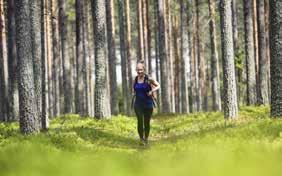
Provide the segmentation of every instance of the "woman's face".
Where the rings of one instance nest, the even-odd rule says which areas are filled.
[[[144,65],[140,63],[138,63],[136,69],[136,73],[137,71],[138,76],[143,76],[144,74],[144,70],[145,72],[144,67]]]

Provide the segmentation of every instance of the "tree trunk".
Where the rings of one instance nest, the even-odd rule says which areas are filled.
[[[168,68],[166,51],[165,26],[165,21],[164,4],[164,0],[158,0],[158,36],[159,52],[161,75],[161,90],[162,96],[161,94],[162,102],[162,112],[165,113],[170,113],[171,111],[170,106],[170,102],[168,98],[169,93],[168,90],[169,82],[167,73]]]
[[[189,107],[188,88],[188,78],[187,80],[188,74],[187,76],[188,72],[190,74],[187,70],[187,64],[190,63],[189,48],[188,20],[187,9],[188,11],[187,3],[186,1],[180,0],[180,23],[181,39],[180,62],[181,72],[180,70],[181,77],[180,75],[181,88],[181,92],[180,90],[181,96],[180,94],[181,100],[181,113],[189,113]]]
[[[258,35],[257,18],[257,5],[256,0],[252,0],[253,8],[253,27],[254,43],[254,49],[255,61],[256,75],[256,79],[257,91],[256,89],[257,95],[257,101],[258,101],[259,83],[259,66],[258,62],[259,58],[258,49]]]
[[[8,116],[9,120],[17,120],[18,118],[18,95],[17,78],[17,74],[16,70],[17,66],[17,59],[16,42],[16,38],[15,40],[16,34],[15,17],[14,4],[14,0],[9,0],[8,3],[8,54],[8,59],[9,83],[8,81],[9,88],[8,92],[9,102],[8,112],[9,112]]]
[[[261,104],[267,104],[269,103],[268,88],[268,62],[266,52],[267,52],[266,47],[265,21],[264,12],[264,0],[257,0],[257,14],[258,32],[259,60],[259,82],[258,103]]]
[[[77,65],[76,72],[77,70],[76,89],[75,94],[76,94],[75,98],[76,106],[76,113],[81,114],[79,115],[83,116],[87,115],[86,108],[86,95],[85,88],[86,84],[87,84],[85,79],[86,77],[84,76],[86,71],[86,63],[84,62],[83,43],[83,0],[76,0],[76,59]]]
[[[142,0],[136,0],[138,1],[137,4],[137,20],[138,36],[138,42],[137,57],[137,61],[144,60],[145,60],[144,52],[144,48],[143,31],[142,8]]]
[[[53,101],[55,101],[51,104],[53,104],[54,112],[54,116],[58,116],[60,113],[60,94],[59,79],[60,69],[59,65],[60,61],[60,51],[59,38],[59,34],[58,11],[58,5],[57,0],[53,0],[51,1],[52,17],[52,51],[53,49],[52,75],[53,89],[49,91],[51,91],[54,97]]]
[[[48,99],[48,84],[47,65],[47,48],[44,47],[48,46],[46,44],[47,31],[46,33],[46,24],[47,0],[41,0],[41,44],[42,52],[41,50],[42,57],[41,55],[42,63],[41,67],[42,71],[42,95],[42,105],[41,124],[41,128],[44,130],[48,129],[49,125],[48,114],[48,106],[49,108]]]
[[[41,71],[42,63],[42,58],[41,35],[41,1],[31,1],[29,2],[30,10],[31,28],[31,32],[32,52],[33,62],[34,82],[35,96],[37,105],[37,109],[36,109],[38,124],[41,126],[42,103],[42,79],[42,69]]]
[[[232,21],[231,0],[220,0],[220,10],[221,32],[222,51],[223,78],[223,85],[224,111],[224,115],[225,119],[233,119],[237,117],[238,113],[237,97],[236,88],[235,74],[234,59],[234,50],[232,32]]]
[[[248,0],[244,0],[244,15],[245,35],[245,47],[246,59],[247,87],[247,104],[249,105],[253,105],[257,102],[256,99],[257,95],[256,94],[256,78],[255,67],[254,46],[253,29],[252,6],[252,2]]]
[[[281,42],[282,38],[281,33],[282,27],[281,29],[282,19],[282,4],[280,0],[271,0],[269,1],[270,13],[270,46],[271,68],[271,116],[274,117],[282,117],[282,65],[281,67],[282,59],[282,44]]]
[[[196,31],[197,53],[197,57],[195,61],[196,66],[195,71],[196,69],[196,75],[197,73],[196,80],[197,78],[196,83],[198,88],[197,89],[197,111],[202,111],[202,107],[203,103],[202,99],[203,97],[203,91],[202,93],[203,87],[203,72],[204,68],[201,67],[202,59],[201,44],[200,33],[200,29],[199,14],[200,16],[199,7],[199,0],[196,0]]]
[[[30,34],[31,29],[30,26],[30,9],[28,0],[15,0],[15,5],[16,33],[17,31],[16,39],[17,43],[18,65],[18,71],[19,75],[18,78],[19,98],[20,120],[20,131],[25,134],[35,133],[39,131],[39,126],[38,121],[39,122],[37,114],[37,106],[35,90],[34,85],[33,59],[32,50],[32,42]]]
[[[8,74],[8,68],[6,40],[6,29],[4,8],[4,4],[3,0],[0,0],[0,83],[1,81],[0,90],[0,98],[1,96],[0,105],[0,121],[7,121],[8,119]]]
[[[107,26],[108,54],[109,69],[110,79],[110,84],[111,104],[111,111],[113,115],[117,115],[119,113],[118,104],[117,84],[116,66],[116,62],[115,39],[115,32],[114,9],[114,5],[113,0],[107,0],[106,3]]]
[[[126,40],[126,51],[127,65],[128,89],[130,92],[133,86],[133,80],[131,67],[132,67],[131,50],[131,30],[130,7],[130,2],[129,0],[125,0],[125,22]],[[129,99],[131,98],[130,96]]]
[[[215,4],[214,0],[209,0],[209,12],[210,20],[209,24],[210,26],[210,30],[211,50],[211,72],[212,92],[212,106],[214,111],[221,111],[221,102],[220,89],[219,70],[218,52],[217,49],[216,31],[215,14]]]
[[[125,40],[125,36],[124,21],[125,23],[124,16],[124,0],[119,0],[118,6],[119,12],[119,24],[120,42],[120,50],[121,58],[122,76],[122,83],[123,97],[124,103],[123,101],[124,107],[124,112],[127,114],[129,114],[129,110],[130,110],[128,94],[129,94],[128,90],[127,67],[126,51]]]
[[[72,74],[71,69],[70,60],[68,52],[68,46],[67,37],[68,33],[67,26],[67,17],[65,8],[66,4],[65,5],[66,1],[64,0],[59,0],[59,15],[60,37],[62,53],[63,76],[64,83],[63,84],[64,89],[63,94],[64,92],[64,113],[69,113],[74,112],[72,104],[73,100],[73,96],[74,97],[72,92],[71,81]]]
[[[110,117],[110,111],[106,109],[111,105],[106,103],[110,101],[106,101],[108,95],[106,87],[107,81],[106,57],[105,52],[106,47],[105,24],[106,26],[105,1],[103,0],[92,0],[92,8],[93,24],[95,41],[95,80],[96,78],[95,85],[95,117],[99,119],[104,118]]]

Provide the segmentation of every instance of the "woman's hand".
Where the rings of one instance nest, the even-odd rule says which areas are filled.
[[[153,91],[149,91],[147,94],[148,96],[152,96],[153,95]]]

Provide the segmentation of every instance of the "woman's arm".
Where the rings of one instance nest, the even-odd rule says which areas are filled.
[[[155,86],[152,87],[151,93],[152,92],[156,91],[161,88],[160,87],[159,81],[158,83],[156,80],[155,80],[151,78],[149,78],[149,83]]]

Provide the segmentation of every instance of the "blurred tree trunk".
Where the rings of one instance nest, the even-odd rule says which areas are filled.
[[[8,117],[10,121],[13,121],[18,119],[18,97],[17,76],[17,71],[16,73],[17,65],[17,61],[16,40],[16,36],[15,15],[15,7],[14,0],[9,0],[8,3],[8,54],[8,66],[9,76],[8,86],[9,84],[8,91],[8,100],[9,98],[8,104],[9,102],[8,111]]]
[[[60,79],[59,81],[60,67],[60,53],[59,34],[59,25],[58,20],[59,16],[58,9],[58,4],[56,0],[52,0],[51,2],[52,22],[52,47],[53,53],[52,71],[52,75],[53,89],[49,91],[51,91],[54,97],[52,104],[53,104],[54,112],[54,116],[58,116],[60,113],[60,89],[59,85]]]
[[[169,113],[171,112],[170,105],[168,88],[169,84],[168,74],[167,69],[168,71],[168,66],[167,62],[168,58],[166,52],[166,42],[165,25],[165,21],[164,4],[164,0],[158,0],[158,32],[159,56],[160,60],[161,80],[161,90],[162,96],[161,94],[162,106],[162,112],[165,113]]]
[[[130,108],[129,101],[130,103],[129,98],[128,94],[129,94],[128,86],[127,61],[126,55],[125,32],[125,28],[124,7],[124,0],[119,0],[118,6],[119,12],[119,25],[120,43],[120,49],[121,59],[122,77],[122,83],[123,97],[124,103],[123,101],[124,107],[124,112],[127,114],[129,114]]]
[[[244,0],[244,16],[245,36],[245,47],[246,59],[247,87],[247,103],[248,105],[252,105],[256,104],[256,97],[257,99],[256,90],[256,74],[255,70],[254,43],[253,29],[252,6],[252,2],[248,0]]]
[[[198,87],[197,90],[197,111],[202,111],[203,99],[202,101],[203,95],[203,90],[204,72],[204,68],[200,67],[202,66],[203,55],[202,57],[201,45],[200,30],[200,21],[199,23],[200,13],[199,0],[196,0],[196,4],[195,2],[196,8],[196,38],[197,46],[196,44],[197,52],[197,56],[195,64],[197,64],[196,68],[195,68],[197,76],[195,77],[199,79],[195,81]]]
[[[1,96],[0,103],[0,121],[7,121],[8,119],[8,68],[6,40],[6,33],[5,14],[4,1],[2,0],[0,0],[0,83],[1,81],[0,90],[0,98]]]
[[[223,88],[224,110],[224,115],[225,119],[234,119],[237,117],[238,113],[237,95],[236,88],[235,74],[234,59],[234,51],[232,31],[232,19],[231,0],[220,0],[220,4],[219,8],[220,12],[221,30],[222,55],[223,63]]]
[[[217,49],[216,31],[215,14],[215,4],[214,0],[209,0],[209,12],[210,20],[209,24],[210,26],[210,30],[211,50],[211,72],[212,92],[212,106],[214,111],[221,111],[221,102],[220,89],[219,70],[218,52]]]
[[[266,56],[267,56],[266,42],[265,23],[264,4],[264,0],[257,0],[257,14],[258,32],[258,36],[259,64],[259,83],[258,88],[259,86],[258,97],[258,103],[261,104],[268,104],[269,102],[268,89],[268,61]]]
[[[188,78],[187,72],[188,74],[187,68],[187,64],[190,63],[189,48],[189,43],[188,24],[188,16],[187,12],[188,10],[188,6],[187,1],[181,0],[180,1],[180,30],[181,36],[180,41],[181,39],[180,60],[180,73],[181,75],[179,79],[180,79],[181,85],[180,97],[181,101],[181,113],[189,113],[189,106],[188,87]]]
[[[174,92],[175,102],[175,111],[176,113],[180,113],[181,106],[180,95],[180,82],[184,80],[181,80],[180,77],[180,67],[179,50],[179,46],[178,42],[179,38],[179,24],[178,20],[176,16],[173,16],[172,21],[172,34],[173,32],[172,42],[174,50],[174,57],[173,55],[174,60],[173,64],[174,78],[173,83],[175,88]]]
[[[41,35],[41,1],[31,1],[29,2],[30,10],[30,19],[31,31],[30,33],[31,37],[33,65],[34,82],[35,96],[37,106],[36,111],[37,120],[38,120],[37,124],[41,126],[42,105],[42,58]]]
[[[107,100],[108,96],[107,87],[107,66],[105,51],[106,47],[106,38],[105,33],[106,35],[105,26],[106,26],[105,1],[103,0],[92,0],[92,7],[93,25],[95,41],[94,40],[95,52],[95,80],[96,78],[95,85],[95,117],[99,119],[110,117],[110,110],[107,108],[110,108],[110,104]]]
[[[86,82],[85,71],[86,73],[86,64],[84,61],[83,41],[83,0],[76,0],[76,64],[77,68],[76,69],[77,73],[75,97],[76,107],[76,113],[80,114],[81,116],[85,116],[87,115],[86,106],[86,96],[85,87],[87,83]]]
[[[127,65],[128,89],[130,92],[133,86],[133,79],[131,67],[132,67],[131,50],[131,27],[130,10],[130,2],[129,0],[125,0],[125,22],[126,40],[126,51]],[[129,100],[131,100],[131,97],[129,97]]]
[[[48,87],[47,62],[47,51],[46,36],[47,38],[46,26],[47,6],[47,0],[41,0],[41,39],[42,57],[41,55],[42,63],[42,106],[41,124],[41,128],[44,130],[48,129],[49,125],[48,114],[48,110],[49,106],[48,101]]]
[[[33,60],[32,45],[32,39],[30,34],[31,30],[30,15],[30,5],[28,0],[15,0],[15,12],[16,28],[17,36],[16,34],[18,61],[18,72],[19,74],[18,78],[19,98],[20,120],[20,129],[21,133],[26,134],[34,133],[39,132],[39,128],[40,126],[38,118],[36,96],[34,82]]]
[[[137,57],[137,61],[141,60],[145,60],[144,51],[144,41],[143,36],[144,38],[143,33],[143,26],[142,9],[142,0],[136,0],[138,1],[137,4],[137,21],[138,37],[138,42]]]
[[[269,1],[270,13],[270,46],[271,68],[271,116],[274,117],[282,117],[282,88],[281,90],[282,84],[282,68],[281,64],[282,58],[282,52],[281,33],[282,13],[281,8],[282,10],[282,5],[281,1],[277,0],[271,0]]]
[[[172,32],[172,28],[171,9],[171,0],[165,0],[165,18],[166,44],[167,63],[168,64],[167,68],[168,76],[168,80],[169,88],[168,86],[169,92],[169,101],[171,102],[170,105],[171,112],[175,112],[175,106],[174,87],[174,83],[173,64],[173,51]]]
[[[108,52],[109,71],[110,77],[110,84],[111,104],[111,111],[113,115],[117,115],[119,113],[118,104],[117,84],[116,65],[117,60],[116,62],[115,39],[115,32],[114,9],[114,5],[113,0],[107,0],[106,3],[107,26],[107,28]]]
[[[64,113],[68,113],[75,112],[72,103],[73,105],[73,100],[74,96],[72,91],[71,80],[72,75],[71,68],[70,60],[68,50],[68,45],[67,38],[68,34],[67,25],[67,18],[68,18],[66,14],[66,1],[64,0],[59,0],[59,15],[60,37],[62,38],[60,38],[62,53],[61,52],[62,57],[63,73],[63,84],[64,92],[63,90],[64,98]]]
[[[253,27],[254,43],[254,52],[255,60],[256,76],[256,82],[257,88],[256,93],[257,91],[257,97],[258,95],[259,89],[258,85],[259,83],[259,65],[258,61],[259,56],[258,51],[258,35],[257,18],[257,5],[256,0],[252,0],[253,14]],[[258,102],[258,97],[256,99],[257,99]]]

